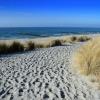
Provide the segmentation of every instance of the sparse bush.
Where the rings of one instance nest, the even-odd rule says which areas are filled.
[[[7,54],[8,52],[9,46],[3,43],[4,44],[0,44],[0,54]]]
[[[31,41],[29,41],[27,45],[27,50],[34,50],[35,48],[35,43]]]
[[[79,72],[86,75],[93,75],[97,77],[100,77],[99,74],[100,76],[100,37],[99,39],[95,39],[88,42],[84,45],[78,49],[78,51],[74,54],[73,59],[73,66],[77,67],[75,68],[78,69]]]
[[[56,46],[61,46],[62,44],[61,40],[53,40],[51,43],[50,47],[51,45],[51,47]]]

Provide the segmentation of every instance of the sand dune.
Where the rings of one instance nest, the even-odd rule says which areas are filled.
[[[28,52],[26,53],[16,54],[5,56],[0,57],[0,100],[100,100],[99,95],[99,91],[92,88],[85,79],[78,75],[72,70],[71,63],[71,59],[70,59],[73,52],[74,51],[80,46],[80,43],[75,43],[77,44],[67,44],[63,46],[54,47],[48,48],[39,49],[35,51]]]

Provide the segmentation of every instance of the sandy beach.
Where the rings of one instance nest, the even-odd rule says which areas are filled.
[[[9,55],[0,57],[0,100],[100,100],[100,91],[93,88],[89,85],[87,80],[83,78],[75,72],[74,71],[71,65],[71,57],[74,52],[83,44],[81,43],[77,43],[69,44],[71,43],[67,43],[62,46],[52,47],[48,48],[44,48],[38,49],[34,51],[29,51],[24,53],[14,54]]]
[[[100,0],[0,0],[0,100],[100,100]]]

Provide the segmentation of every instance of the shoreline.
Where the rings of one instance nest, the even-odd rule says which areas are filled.
[[[43,42],[44,42],[48,40],[61,39],[68,38],[72,36],[77,36],[75,37],[84,36],[92,37],[92,38],[100,36],[100,34],[86,34],[88,35],[84,34],[79,34],[81,35],[77,34],[72,35],[74,34],[70,35],[72,34],[69,35],[60,36],[56,36],[44,37],[30,38],[24,38],[26,39],[22,38],[18,38],[20,39],[15,38],[13,39],[14,38],[10,39],[0,39],[0,43],[9,43],[7,42],[11,43],[10,42],[12,43],[13,41],[17,41],[22,43],[30,41],[36,42],[40,42],[38,41]]]

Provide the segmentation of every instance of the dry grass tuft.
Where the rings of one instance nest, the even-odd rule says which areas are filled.
[[[84,42],[90,40],[91,40],[91,38],[87,36],[71,36],[70,39],[69,43],[70,41],[70,43],[77,42]]]
[[[57,46],[61,46],[62,45],[62,41],[58,39],[56,40],[51,41],[50,47],[51,46],[52,47]]]
[[[70,42],[75,42],[77,39],[77,37],[75,36],[71,36],[70,38]]]
[[[92,75],[96,77],[98,81],[99,80],[100,82],[100,38],[95,38],[97,39],[94,39],[88,42],[84,45],[78,49],[78,50],[74,55],[73,60],[73,64],[76,68],[81,74],[90,75]]]
[[[4,43],[2,44],[0,44],[0,54],[7,54],[8,52],[9,46]]]
[[[24,47],[23,44],[19,43],[21,42],[14,41],[9,47],[9,48],[8,52],[11,53],[20,52],[24,51]]]
[[[86,36],[80,36],[82,37],[77,36],[76,38],[76,36],[72,36],[72,37],[69,36],[65,37],[67,36],[56,39],[58,38],[49,39],[46,39],[42,41],[38,42],[40,41],[35,42],[37,41],[32,42],[34,41],[32,41],[26,42],[28,41],[24,42],[18,41],[20,42],[16,41],[13,41],[9,43],[7,42],[1,42],[0,45],[0,54],[14,53],[17,52],[27,51],[34,50],[36,48],[45,48],[57,46],[61,46],[62,44],[66,42],[68,43],[81,42],[79,41],[83,42],[89,40],[90,40],[90,38]]]
[[[4,43],[2,44],[0,44],[0,54],[4,54],[13,53],[20,52],[24,51],[24,47],[23,44],[22,44],[19,42],[14,41],[11,45],[8,45]]]
[[[27,44],[27,46],[26,50],[34,50],[35,48],[35,43],[31,41],[30,40]]]
[[[45,45],[41,44],[36,44],[36,46],[34,47],[39,48],[45,48]]]
[[[91,40],[91,38],[87,36],[81,36],[77,38],[77,42],[84,42],[90,40]]]

